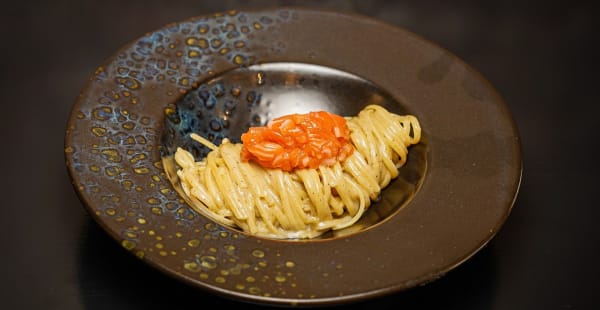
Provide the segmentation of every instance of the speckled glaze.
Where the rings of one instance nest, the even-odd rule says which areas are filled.
[[[74,187],[86,208],[99,224],[127,250],[149,264],[190,284],[226,297],[257,303],[304,306],[338,304],[385,295],[435,280],[473,255],[497,233],[509,214],[519,187],[521,172],[519,137],[509,111],[494,89],[474,70],[443,49],[409,32],[365,17],[334,12],[290,8],[259,12],[225,12],[172,24],[147,34],[125,46],[98,68],[74,105],[66,129],[65,156]],[[161,158],[171,154],[174,146],[185,141],[185,135],[178,136],[172,125],[177,124],[178,106],[188,103],[190,111],[197,111],[190,94],[211,105],[211,96],[223,91],[235,97],[236,91],[227,83],[221,91],[213,81],[241,69],[246,70],[270,64],[312,64],[360,77],[358,88],[376,86],[371,93],[384,94],[386,105],[398,112],[409,111],[420,119],[427,140],[417,153],[406,178],[416,186],[408,199],[397,199],[390,211],[362,231],[343,236],[291,242],[256,238],[214,223],[193,211],[174,188],[163,168]],[[262,124],[272,113],[256,119],[251,111],[236,105],[235,112],[247,121],[225,125],[222,117],[228,108],[227,101],[220,101],[215,114],[206,115],[188,128],[208,128],[219,133],[228,125],[236,134],[253,122]],[[327,106],[341,114],[353,114],[368,102],[337,103]],[[267,104],[265,98],[245,91],[243,99],[258,106]],[[332,87],[315,87],[326,94]],[[220,123],[210,122],[217,115]]]

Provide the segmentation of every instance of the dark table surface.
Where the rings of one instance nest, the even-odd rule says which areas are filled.
[[[79,92],[98,65],[125,43],[169,23],[223,10],[298,5],[314,7],[321,6],[368,15],[405,28],[443,46],[482,73],[504,98],[513,114],[521,135],[524,170],[521,188],[512,213],[496,237],[470,260],[435,282],[405,292],[352,305],[353,308],[519,309],[600,309],[597,280],[600,275],[600,207],[597,201],[600,145],[599,37],[599,24],[592,5],[574,1],[557,4],[547,1],[530,1],[525,4],[515,1],[274,1],[13,1],[11,6],[3,5],[0,15],[1,50],[0,132],[2,144],[2,199],[0,269],[0,309],[186,309],[245,305],[201,292],[167,276],[141,262],[127,252],[97,225],[86,212],[71,185],[65,166],[63,151],[64,131],[71,107]]]

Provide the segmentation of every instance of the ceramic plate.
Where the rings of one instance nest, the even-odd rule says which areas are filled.
[[[390,294],[435,280],[471,257],[495,235],[508,216],[517,193],[521,175],[520,140],[510,112],[493,87],[473,69],[446,50],[410,32],[370,18],[338,12],[287,8],[267,11],[229,12],[193,18],[151,32],[121,48],[97,69],[75,103],[66,129],[65,152],[72,183],[88,212],[125,249],[156,268],[197,287],[225,297],[255,303],[302,306],[340,304]],[[191,209],[170,178],[173,150],[182,145],[200,159],[206,152],[189,140],[189,132],[199,132],[217,143],[226,137],[234,140],[250,126],[261,124],[278,115],[322,109],[350,117],[372,102],[396,112],[417,115],[423,129],[423,140],[410,150],[407,164],[360,222],[346,230],[311,240],[278,240],[258,238],[214,222]]]

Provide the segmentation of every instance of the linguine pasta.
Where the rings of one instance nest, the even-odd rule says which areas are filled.
[[[191,153],[181,148],[177,149],[174,158],[178,166],[177,174],[183,192],[189,197],[192,208],[222,224],[239,228],[252,235],[282,239],[316,237],[329,230],[337,230],[350,226],[360,218],[391,180],[398,176],[398,169],[406,163],[409,146],[420,142],[421,128],[416,117],[391,113],[379,105],[368,105],[356,116],[345,118],[350,132],[350,142],[355,149],[349,157],[330,166],[321,165],[317,168],[296,169],[291,171],[265,168],[253,162],[245,162],[240,159],[242,144],[234,143],[225,138],[219,147],[193,133],[192,138],[211,149],[206,158],[196,162]]]

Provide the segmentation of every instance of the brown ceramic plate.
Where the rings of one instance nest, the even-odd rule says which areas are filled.
[[[447,51],[407,31],[369,18],[335,12],[288,8],[269,11],[231,12],[194,18],[151,32],[123,47],[96,70],[72,109],[66,132],[65,149],[68,169],[80,198],[95,220],[127,250],[151,265],[194,286],[230,298],[256,303],[309,306],[345,303],[390,294],[437,279],[472,256],[496,234],[508,216],[517,193],[522,169],[518,133],[507,107],[491,85],[474,70]],[[398,179],[386,188],[367,216],[351,229],[314,240],[274,240],[254,237],[218,224],[190,209],[169,178],[170,157],[175,146],[185,146],[200,158],[204,153],[189,142],[188,132],[199,131],[217,142],[224,137],[235,139],[250,125],[261,124],[279,114],[324,109],[343,115],[353,115],[369,103],[378,103],[397,113],[410,113],[418,117],[424,130],[422,143],[410,150],[408,162]]]

